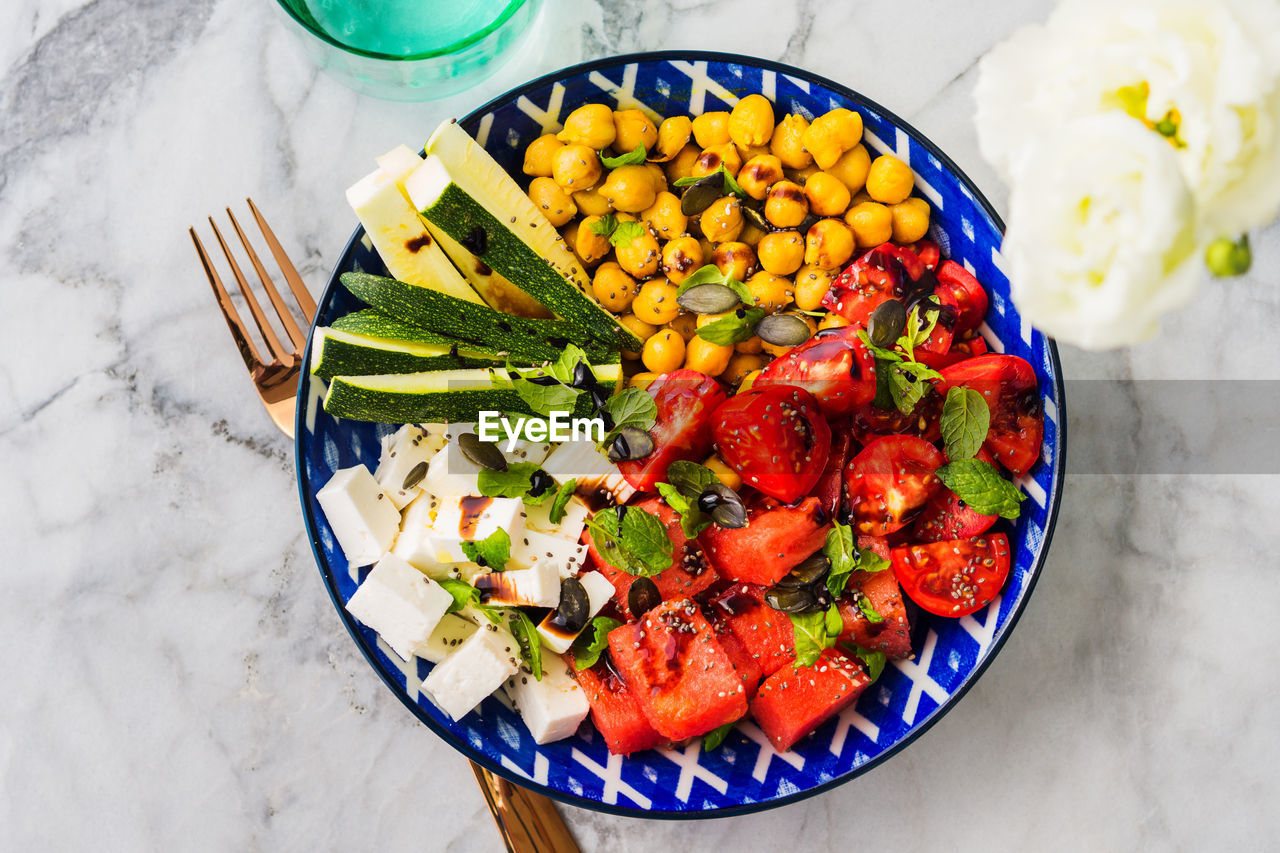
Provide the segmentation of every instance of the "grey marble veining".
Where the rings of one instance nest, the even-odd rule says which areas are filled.
[[[184,231],[203,216],[252,193],[317,291],[353,224],[341,193],[379,154],[531,76],[592,56],[656,48],[715,48],[780,59],[845,82],[906,117],[937,141],[1001,207],[1006,194],[977,155],[971,96],[976,58],[1020,23],[1045,16],[1049,3],[865,1],[854,3],[551,0],[530,45],[477,90],[434,105],[392,104],[358,96],[313,70],[270,0],[12,0],[0,5],[0,431],[0,535],[5,545],[5,594],[0,599],[0,847],[7,849],[356,849],[499,850],[498,839],[464,760],[413,720],[367,668],[334,615],[301,531],[289,446],[260,411],[213,306]],[[1000,657],[964,701],[920,741],[879,769],[824,796],[760,815],[691,824],[642,822],[565,809],[583,849],[1188,850],[1267,850],[1279,831],[1277,708],[1280,480],[1268,476],[1070,476],[1051,557],[1025,616]],[[1121,354],[1062,353],[1070,378],[1280,378],[1270,339],[1280,322],[1276,275],[1280,238],[1275,228],[1256,239],[1257,272],[1243,280],[1208,285],[1195,306],[1169,319],[1161,339]],[[1071,444],[1110,440],[1080,429]]]

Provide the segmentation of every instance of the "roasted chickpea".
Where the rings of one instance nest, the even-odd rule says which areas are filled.
[[[808,200],[801,185],[786,180],[775,183],[769,190],[766,198],[764,216],[774,226],[780,228],[793,228],[801,224],[808,213]]]
[[[553,134],[546,134],[537,138],[526,147],[522,169],[525,174],[536,177],[550,177],[552,173],[552,164],[556,153],[564,144]]]
[[[679,334],[686,343],[696,334],[696,326],[698,315],[686,312],[682,312],[668,324],[668,328]]]
[[[694,166],[701,154],[701,149],[692,143],[686,145],[668,162],[664,166],[664,172],[668,181],[672,183],[678,180],[692,175]]]
[[[528,193],[529,198],[554,226],[558,228],[568,222],[577,212],[577,208],[573,201],[553,179],[545,177],[536,177],[531,181]]]
[[[664,245],[662,253],[662,270],[669,280],[678,285],[684,281],[687,277],[703,265],[704,254],[698,240],[691,236],[683,236],[671,240]]]
[[[572,198],[579,211],[584,215],[593,216],[603,216],[614,211],[613,205],[600,194],[600,184],[593,187],[573,193]]]
[[[648,171],[653,182],[655,192],[659,193],[668,191],[669,187],[663,167],[656,163],[646,163],[644,166]]]
[[[720,345],[712,343],[696,335],[686,346],[684,368],[697,371],[713,377],[718,376],[725,371],[734,352],[734,347],[727,345]]]
[[[641,371],[630,376],[627,381],[629,387],[633,387],[642,390],[647,390],[651,384],[659,378],[659,375],[648,371]]]
[[[844,152],[850,149],[860,141],[862,134],[862,121],[860,115],[846,109],[836,109],[816,118],[803,135],[803,143],[821,169],[826,169],[832,166]]]
[[[819,331],[831,328],[840,328],[849,326],[851,321],[841,315],[834,312],[828,312],[820,321],[818,325]]]
[[[833,278],[832,272],[810,264],[806,264],[800,268],[794,277],[795,291],[795,300],[797,308],[804,311],[815,311],[820,309],[822,305],[822,300],[830,289]]]
[[[656,195],[652,177],[644,165],[626,165],[611,170],[600,188],[600,194],[617,210],[626,212],[637,213],[653,205]]]
[[[731,142],[728,130],[729,113],[722,111],[704,113],[693,119],[691,128],[696,143],[703,149]]]
[[[712,262],[722,273],[740,281],[745,281],[749,273],[753,272],[757,262],[756,252],[748,245],[742,242],[727,242],[717,245],[712,255]]]
[[[829,173],[820,171],[810,176],[804,185],[810,211],[819,216],[841,216],[849,206],[851,195],[847,187],[837,178]]]
[[[767,363],[768,359],[760,354],[748,354],[736,352],[731,357],[725,371],[720,378],[731,385],[737,385],[747,374],[760,369]]]
[[[892,215],[888,207],[873,201],[868,201],[855,204],[845,214],[844,220],[854,234],[857,248],[872,248],[890,240],[892,236]]]
[[[763,352],[763,341],[757,336],[753,336],[746,340],[738,342],[735,346],[735,351],[739,353],[748,354],[759,354]]]
[[[722,165],[729,174],[736,176],[740,170],[742,162],[736,147],[729,143],[717,146],[713,146],[703,150],[694,165],[692,171],[693,176],[699,177],[711,174],[719,170]]]
[[[674,116],[664,120],[658,128],[656,151],[651,153],[650,159],[655,162],[667,162],[677,155],[690,141],[692,134],[692,120],[686,116]]]
[[[618,321],[620,325],[629,331],[643,342],[657,331],[657,327],[642,320],[633,314],[627,313],[619,316]],[[623,357],[634,361],[641,357],[641,352],[635,352],[623,351]]]
[[[595,272],[592,283],[593,293],[602,306],[615,313],[625,312],[630,306],[638,289],[637,282],[615,262],[610,261],[601,264]]]
[[[654,203],[640,214],[640,220],[656,233],[660,240],[670,240],[685,233],[688,225],[688,217],[682,213],[680,200],[676,195],[665,191],[657,194]]]
[[[734,314],[737,309],[720,313],[708,314],[696,314],[695,329],[699,329],[729,317]]]
[[[738,490],[742,485],[742,478],[717,455],[713,454],[704,461],[703,465],[709,469],[715,474],[722,484],[731,489]]]
[[[753,247],[756,247],[766,232],[756,226],[749,221],[744,226],[743,230],[738,239],[741,242]]]
[[[760,265],[767,272],[781,276],[790,275],[800,268],[804,260],[805,250],[805,241],[798,231],[786,230],[766,234],[760,241],[757,248]]]
[[[632,304],[632,311],[639,319],[654,326],[662,326],[674,320],[680,312],[680,307],[676,301],[676,286],[664,278],[655,278],[643,283]]]
[[[826,171],[841,181],[851,193],[857,193],[864,187],[871,162],[870,156],[864,145],[858,144],[848,151],[844,152],[830,168]]]
[[[638,146],[643,146],[647,152],[654,148],[658,135],[658,129],[654,122],[643,111],[636,109],[613,112],[612,117],[615,129],[615,138],[612,143],[615,150],[621,153],[631,152]]]
[[[618,263],[626,272],[638,279],[647,279],[658,271],[661,258],[661,253],[656,239],[646,227],[640,235],[615,247],[615,251]],[[642,319],[646,319],[642,313]]]
[[[779,345],[763,342],[763,351],[768,354],[776,357],[784,354],[793,348],[791,345]],[[811,335],[817,332],[817,324],[814,319],[804,314],[796,312],[785,312],[792,316],[796,316],[808,326]]]
[[[784,308],[792,302],[793,294],[792,283],[789,279],[764,271],[756,273],[747,280],[746,286],[756,300],[756,306],[762,308],[768,313],[775,313]]]
[[[783,179],[782,163],[777,156],[770,154],[765,154],[748,159],[737,174],[736,178],[739,184],[748,195],[757,200],[764,200],[770,186]]]
[[[597,216],[587,216],[579,222],[572,243],[575,252],[585,264],[591,265],[607,256],[610,252],[611,246],[607,236],[594,233],[592,226],[601,221],[603,217]]]
[[[732,195],[723,197],[710,205],[701,215],[699,222],[704,236],[712,243],[732,242],[736,240],[743,228],[743,219],[740,202],[737,197]]]
[[[755,157],[767,155],[771,154],[769,147],[767,145],[759,146],[740,146],[735,144],[735,148],[738,152],[740,159],[744,163]]]
[[[774,128],[774,112],[772,103],[761,94],[751,94],[739,100],[731,112],[728,127],[729,137],[735,144],[743,147],[760,146],[769,142]]]
[[[810,124],[804,116],[788,114],[777,126],[770,142],[770,151],[788,168],[799,169],[810,165],[813,160],[812,155],[804,147],[803,137]]]
[[[596,184],[602,174],[602,165],[595,151],[586,145],[574,143],[566,145],[556,152],[553,161],[553,177],[559,185],[569,191],[585,190]]]
[[[803,186],[811,176],[821,171],[817,164],[813,163],[806,167],[799,169],[784,169],[784,174],[786,179]]]
[[[839,219],[821,219],[808,230],[805,240],[804,262],[829,270],[840,269],[852,256],[855,249],[855,237],[849,226]]]
[[[612,111],[608,106],[601,104],[588,104],[575,109],[566,119],[563,130],[556,137],[565,143],[585,145],[596,151],[603,150],[615,142],[616,134]]]
[[[890,207],[893,239],[897,243],[913,243],[924,238],[928,231],[930,215],[929,205],[924,199],[910,197]]]
[[[684,361],[686,346],[684,339],[675,331],[668,329],[661,329],[646,340],[642,350],[642,362],[649,371],[660,374],[668,373],[679,368]]]
[[[885,204],[896,204],[906,199],[910,194],[914,181],[914,176],[909,166],[893,155],[882,155],[872,162],[866,181],[866,190],[873,199]]]

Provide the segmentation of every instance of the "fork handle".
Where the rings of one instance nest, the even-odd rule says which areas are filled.
[[[509,853],[581,853],[571,833],[550,799],[512,784],[494,775],[472,761],[471,766]]]

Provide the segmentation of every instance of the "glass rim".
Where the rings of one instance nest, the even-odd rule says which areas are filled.
[[[391,54],[369,50],[344,44],[320,29],[313,18],[309,21],[298,13],[292,6],[291,0],[277,0],[277,4],[298,24],[310,34],[347,53],[371,59],[396,62],[415,61],[436,58],[456,53],[479,42],[499,29],[518,11],[532,0],[510,0],[499,15],[491,22],[481,29],[452,43],[436,49],[412,54]]]

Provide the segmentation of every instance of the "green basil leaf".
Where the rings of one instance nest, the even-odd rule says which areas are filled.
[[[457,612],[467,605],[473,603],[478,603],[480,599],[480,593],[478,589],[459,579],[451,578],[446,578],[435,581],[453,597],[453,602],[445,612],[450,613]]]
[[[566,514],[566,508],[576,489],[576,479],[570,479],[560,485],[554,497],[549,513],[549,519],[552,524],[560,524]]]
[[[867,596],[859,594],[857,601],[857,605],[863,616],[871,623],[882,623],[884,618],[874,607]]]
[[[692,539],[709,527],[713,521],[697,507],[696,501],[690,501],[674,485],[663,482],[655,483],[655,488],[667,503],[680,517],[682,530],[687,538]]]
[[[842,624],[837,606],[833,604],[828,610],[789,615],[793,624],[795,644],[795,668],[813,665],[824,649],[834,646]],[[830,630],[834,625],[836,620],[840,620],[841,624],[834,632]]]
[[[673,183],[673,186],[680,188],[690,186],[707,176],[704,175],[702,176],[688,176],[676,179]]]
[[[826,581],[826,586],[834,597],[838,597],[842,594],[850,576],[855,568],[858,554],[851,526],[835,522],[832,529],[827,533],[823,550],[831,565]]]
[[[945,486],[953,492],[976,512],[986,515],[997,515],[1009,519],[1016,519],[1020,513],[1020,504],[1026,497],[1014,484],[1007,480],[989,463],[971,458],[956,460],[940,467],[936,473]]]
[[[701,327],[696,330],[696,335],[711,343],[723,346],[735,344],[750,339],[754,334],[755,327],[766,314],[762,308],[750,308],[745,310],[741,309]]]
[[[986,438],[990,423],[990,410],[982,394],[977,390],[957,386],[950,389],[944,403],[940,421],[941,431],[948,458],[953,461],[975,457]]]
[[[621,221],[609,237],[610,244],[616,247],[629,246],[635,238],[639,237],[645,233],[645,226],[639,222],[631,221]]]
[[[596,616],[591,625],[591,632],[583,631],[575,641],[572,648],[575,669],[580,671],[595,665],[598,661],[600,656],[608,647],[608,633],[624,624],[616,619],[604,616]]]
[[[568,385],[573,381],[575,370],[579,363],[590,363],[585,351],[573,343],[568,343],[565,347],[557,361],[547,366],[546,372],[563,384]]]
[[[749,196],[746,192],[722,164],[720,169],[724,177],[724,183],[725,193],[735,195],[739,198],[744,200]]]
[[[736,720],[722,725],[710,731],[703,735],[702,746],[702,752],[709,752],[718,749],[722,744],[728,734],[736,724]]]
[[[605,167],[611,169],[628,165],[639,165],[645,162],[647,155],[646,147],[643,144],[639,144],[631,151],[615,157],[605,157],[602,152],[600,156],[602,162]]]
[[[887,661],[885,653],[878,650],[871,650],[856,644],[846,642],[841,644],[842,649],[862,661],[866,665],[871,683],[876,682],[882,673]]]
[[[551,385],[541,385],[530,381],[519,371],[514,370],[508,365],[508,372],[515,391],[534,413],[546,417],[557,411],[566,412],[573,410],[581,390],[572,388],[558,382]],[[530,375],[550,375],[540,370],[529,371]]]
[[[482,540],[460,542],[460,548],[469,560],[498,572],[503,571],[510,558],[511,540],[506,530],[498,529]]]
[[[927,341],[937,324],[940,313],[938,307],[926,308],[922,315],[919,303],[912,307],[908,315],[903,335],[898,339],[897,343],[907,354],[908,360],[915,361],[914,349]]]
[[[509,463],[507,470],[500,472],[484,469],[479,472],[477,478],[480,495],[491,497],[522,498],[529,502],[529,492],[532,488],[532,477],[541,468],[535,463],[527,462]],[[542,501],[534,497],[533,504],[538,505]]]
[[[589,227],[590,232],[594,235],[608,237],[613,234],[618,225],[618,221],[614,213],[609,212],[597,220],[591,223]]]
[[[843,619],[840,613],[837,605],[833,603],[826,611],[824,617],[824,626],[829,638],[838,637],[843,629]]]
[[[508,610],[510,629],[520,649],[522,659],[537,681],[542,680],[543,672],[541,650],[541,639],[532,621],[523,611],[516,609]]]
[[[657,516],[635,507],[617,507],[599,511],[587,519],[586,524],[598,549],[610,564],[630,574],[638,576],[654,576],[670,566],[674,549],[663,524]],[[618,517],[620,510],[623,514],[620,522]]]
[[[714,472],[704,465],[684,460],[677,460],[670,464],[667,471],[667,480],[688,499],[694,501],[709,487],[720,481]]]

